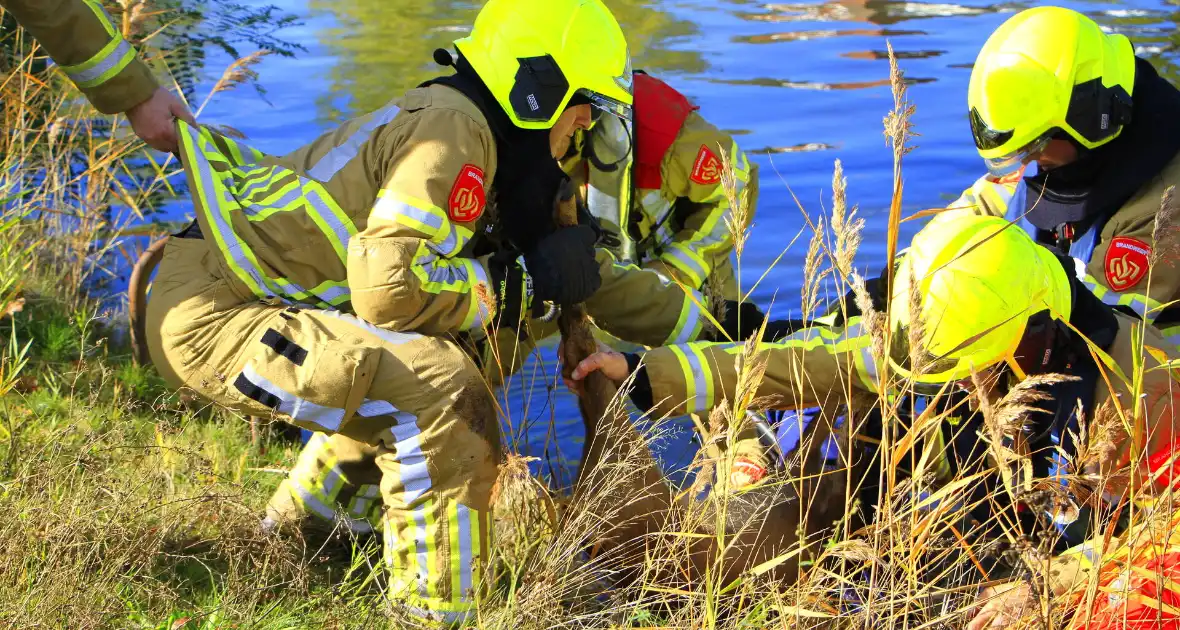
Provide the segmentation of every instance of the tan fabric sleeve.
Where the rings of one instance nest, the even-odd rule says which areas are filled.
[[[123,112],[148,99],[158,87],[148,67],[137,58],[135,48],[125,39],[102,7],[100,0],[0,0],[0,6],[11,14],[39,43],[100,112],[110,114]]]
[[[488,191],[496,166],[494,140],[486,122],[449,108],[429,108],[429,92],[415,89],[407,96],[405,109],[424,108],[403,120],[390,142],[398,143],[389,160],[388,177],[369,216],[367,226],[349,241],[348,276],[354,310],[364,319],[387,329],[435,334],[478,328],[487,320],[494,304],[488,300],[492,293],[485,260],[462,257],[461,253],[485,220]]]
[[[981,176],[953,202],[946,207],[949,212],[967,212],[972,214],[988,216],[1005,216],[1009,208],[1009,204],[1021,181],[1022,170],[1019,174],[998,181],[989,175]]]
[[[693,208],[669,245],[661,254],[660,260],[676,270],[683,281],[699,289],[721,259],[728,257],[733,247],[728,220],[733,210],[722,184],[723,160],[727,160],[737,180],[737,198],[746,197],[751,218],[757,195],[757,167],[750,162],[731,137],[718,129],[695,112],[689,116],[665,158],[662,167],[663,187],[667,195],[688,200]]]
[[[832,392],[851,388],[871,392],[876,391],[875,368],[870,354],[871,338],[863,332],[859,318],[853,318],[846,329],[813,327],[774,343],[762,343],[760,349],[768,363],[765,375],[756,394],[758,398],[770,397],[772,408],[799,409],[821,404]],[[743,350],[741,343],[690,343],[655,349],[645,354],[643,359],[651,386],[656,413],[678,415],[689,413],[706,413],[723,400],[733,400],[738,386],[737,362]]]
[[[620,262],[609,251],[600,249],[597,254],[603,286],[586,302],[587,311],[597,326],[622,340],[649,346],[657,346],[693,341],[701,334],[705,320],[701,310],[706,301],[699,292],[686,286],[679,285],[655,271]]]
[[[1159,315],[1158,307],[1180,298],[1180,258],[1174,254],[1180,250],[1180,229],[1175,225],[1156,227],[1156,216],[1160,206],[1160,196],[1145,194],[1129,203],[1111,218],[1103,230],[1101,242],[1096,246],[1087,268],[1087,273],[1101,289],[1090,287],[1105,302],[1113,306],[1125,306],[1152,321]]]

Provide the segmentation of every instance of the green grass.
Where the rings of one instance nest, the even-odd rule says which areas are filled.
[[[267,437],[253,444],[246,419],[184,402],[165,388],[152,369],[132,365],[124,351],[111,348],[51,298],[39,297],[36,307],[0,323],[0,331],[34,341],[31,356],[14,391],[0,401],[0,549],[8,560],[0,566],[0,627],[223,628],[353,627],[380,603],[363,583],[367,571],[350,573],[352,550],[346,540],[323,550],[292,537],[264,536],[258,529],[260,510],[282,476],[274,472],[292,461],[298,445]],[[370,542],[359,556],[373,558],[380,550]]]

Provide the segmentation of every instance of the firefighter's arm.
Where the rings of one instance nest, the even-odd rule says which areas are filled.
[[[1167,226],[1156,227],[1155,212],[1147,213],[1124,213],[1132,216],[1125,218],[1116,214],[1103,231],[1102,241],[1095,249],[1086,269],[1085,285],[1105,303],[1127,313],[1152,321],[1159,315],[1162,308],[1175,300],[1180,293],[1180,260],[1170,253],[1180,248],[1180,230]]]
[[[754,397],[768,400],[771,408],[800,409],[818,405],[829,399],[829,395],[851,386],[862,391],[876,391],[875,372],[870,354],[871,337],[862,330],[858,317],[845,330],[814,326],[779,341],[760,345],[761,358],[766,360],[766,372]],[[739,379],[737,364],[743,350],[743,344],[698,342],[655,349],[644,354],[643,363],[654,412],[664,414],[706,413],[723,400],[735,400]]]
[[[495,152],[491,130],[481,121],[477,122],[464,113],[445,109],[428,109],[403,122],[398,149],[389,161],[388,177],[369,216],[368,223],[349,243],[347,268],[353,307],[359,316],[376,325],[393,330],[438,334],[479,328],[489,318],[491,285],[485,260],[459,256],[473,236],[486,205],[486,184],[494,176]]]
[[[108,114],[124,112],[150,98],[158,87],[148,67],[137,58],[135,48],[123,38],[122,34],[102,7],[100,0],[0,0],[0,6],[10,13],[42,46],[99,111]]]
[[[1021,182],[1023,170],[1015,174],[998,180],[990,175],[981,176],[953,202],[947,206],[947,212],[963,212],[976,215],[993,216],[1005,216],[1008,210],[1009,204]]]
[[[702,330],[704,319],[701,309],[705,302],[703,296],[696,290],[679,285],[654,271],[620,262],[607,250],[600,248],[597,252],[602,284],[598,291],[585,303],[589,314],[600,328],[623,340],[648,346],[657,346],[694,341]]]
[[[734,213],[722,182],[723,159],[727,161],[733,173],[736,185],[735,198],[748,205],[747,222],[752,215],[757,195],[757,169],[738,148],[736,142],[694,112],[690,116],[664,159],[662,170],[665,193],[674,198],[688,200],[691,210],[670,244],[660,255],[660,261],[675,271],[683,281],[698,289],[712,272],[715,261],[728,255],[732,247],[729,219]]]

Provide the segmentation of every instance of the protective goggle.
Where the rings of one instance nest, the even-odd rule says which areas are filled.
[[[625,121],[632,120],[632,106],[599,93],[584,89],[579,89],[576,94],[587,99],[594,109],[611,115]]]

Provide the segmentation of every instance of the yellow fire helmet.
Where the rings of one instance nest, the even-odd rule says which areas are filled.
[[[1095,148],[1116,138],[1130,118],[1136,58],[1131,43],[1124,35],[1104,33],[1092,19],[1069,9],[1045,6],[1021,11],[1004,22],[987,40],[977,58],[970,77],[968,100],[970,123],[977,148],[992,174],[1000,177],[1016,171],[1038,154],[1055,135],[1067,134],[1084,148]]]
[[[550,129],[575,94],[584,96],[597,107],[629,121],[632,102],[632,70],[626,40],[615,18],[601,0],[488,0],[476,18],[470,36],[455,41],[455,46],[483,81],[516,126],[528,129]]]
[[[1023,230],[998,216],[944,216],[935,219],[919,232],[899,265],[891,297],[890,322],[893,331],[889,360],[894,372],[917,383],[938,384],[970,378],[973,367],[977,372],[1003,361],[1015,365],[1015,354],[1031,317],[1038,316],[1068,321],[1072,306],[1070,282],[1065,269],[1052,252],[1036,244]],[[912,342],[921,344],[915,353]]]

